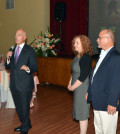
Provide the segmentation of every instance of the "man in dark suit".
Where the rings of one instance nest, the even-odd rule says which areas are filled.
[[[86,98],[88,102],[92,102],[94,113],[94,122],[95,130],[96,134],[114,134],[116,133],[118,114],[118,110],[120,110],[120,106],[119,102],[120,98],[120,54],[114,47],[114,35],[113,31],[109,29],[106,29],[101,31],[97,40],[98,44],[98,47],[102,49],[101,52],[100,57],[94,68],[92,72],[89,86],[88,91]]]
[[[5,63],[5,65],[6,69],[11,71],[10,74],[10,88],[15,105],[17,113],[19,117],[21,124],[21,126],[14,129],[15,132],[20,131],[21,133],[22,134],[28,134],[28,130],[32,127],[31,124],[29,116],[29,112],[30,102],[32,96],[32,92],[34,88],[33,74],[35,71],[36,73],[38,68],[37,65],[36,55],[34,49],[29,46],[25,44],[26,36],[26,31],[22,29],[18,29],[15,35],[15,43],[17,44],[13,50],[8,52],[7,55],[7,59]]]

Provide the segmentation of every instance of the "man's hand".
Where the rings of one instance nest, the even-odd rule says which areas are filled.
[[[13,53],[12,51],[8,51],[7,56],[6,54],[7,58],[8,60],[10,56],[11,57]]]
[[[29,68],[25,65],[23,65],[20,69],[25,71],[29,71]]]
[[[114,107],[110,105],[109,104],[107,108],[108,114],[112,114],[113,115],[116,111],[116,107]]]

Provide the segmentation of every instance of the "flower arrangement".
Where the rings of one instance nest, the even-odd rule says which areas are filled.
[[[60,40],[61,39],[57,36],[52,36],[54,35],[50,33],[49,29],[49,27],[45,33],[44,34],[41,30],[41,32],[35,39],[32,44],[32,46],[34,49],[37,55],[38,56],[42,57],[53,56],[57,56],[57,53],[55,52],[55,48],[57,44]]]

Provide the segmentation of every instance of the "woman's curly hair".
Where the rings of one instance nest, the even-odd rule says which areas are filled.
[[[75,56],[80,56],[81,57],[85,54],[89,54],[91,57],[93,53],[93,48],[90,41],[88,37],[84,35],[78,35],[74,37],[72,41],[72,51],[74,52]],[[79,38],[81,42],[82,48],[82,52],[79,53],[77,50],[76,52],[74,46],[75,42],[75,39],[78,38]]]

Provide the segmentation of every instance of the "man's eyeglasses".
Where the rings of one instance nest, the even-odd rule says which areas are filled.
[[[99,39],[105,38],[109,38],[105,36],[106,37],[102,37],[98,36]]]

